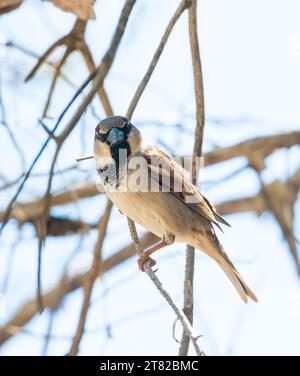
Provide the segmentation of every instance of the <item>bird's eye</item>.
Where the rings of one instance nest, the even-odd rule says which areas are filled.
[[[107,137],[107,134],[100,134],[99,137],[98,137],[101,142],[105,142]]]
[[[95,136],[95,138],[101,142],[103,142],[103,144],[106,140],[108,134],[106,133],[100,133],[99,129],[98,131],[97,129]]]

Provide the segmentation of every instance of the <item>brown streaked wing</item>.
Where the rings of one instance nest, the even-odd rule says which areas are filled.
[[[157,147],[153,145],[150,145],[143,148],[142,152],[148,164],[149,170],[153,182],[162,190],[173,194],[182,201],[189,207],[194,210],[203,217],[216,225],[220,228],[218,222],[222,223],[228,226],[230,226],[228,222],[223,219],[217,212],[215,208],[197,189],[188,179],[186,171],[178,164]],[[193,197],[193,202],[187,202],[187,197]],[[182,191],[177,191],[175,187],[182,187]],[[168,185],[165,184],[166,178],[169,183]]]

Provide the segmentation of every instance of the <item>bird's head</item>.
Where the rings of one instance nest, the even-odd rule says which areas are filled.
[[[95,130],[95,136],[94,151],[96,159],[97,160],[105,158],[111,158],[118,164],[121,153],[126,153],[127,157],[135,155],[139,152],[141,144],[141,135],[139,130],[128,120],[124,117],[120,116],[112,116],[100,121]]]

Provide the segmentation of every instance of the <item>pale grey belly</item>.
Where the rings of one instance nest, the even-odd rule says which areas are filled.
[[[158,236],[162,238],[165,235],[175,235],[176,241],[183,242],[187,242],[191,232],[191,227],[195,219],[194,214],[181,202],[175,197],[169,193],[155,192],[106,192],[112,201],[120,210],[124,214],[142,226]]]

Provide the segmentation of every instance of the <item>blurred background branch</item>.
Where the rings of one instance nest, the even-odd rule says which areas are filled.
[[[276,91],[287,96],[277,106],[272,87],[257,77],[255,91],[251,92],[251,82],[261,71],[265,80],[269,67],[263,66],[249,78],[250,57],[262,52],[243,50],[244,36],[249,31],[251,39],[247,45],[259,46],[261,35],[254,35],[239,9],[242,23],[231,30],[237,19],[224,25],[224,17],[216,19],[225,36],[215,32],[215,4],[192,0],[144,3],[131,0],[115,2],[54,0],[45,2],[39,1],[3,0],[0,5],[0,136],[3,144],[0,177],[0,220],[2,227],[0,261],[0,350],[4,353],[78,354],[105,353],[107,347],[113,354],[153,351],[175,354],[177,344],[171,338],[172,314],[138,273],[132,257],[137,255],[124,220],[106,198],[100,183],[95,181],[95,163],[88,161],[75,164],[75,157],[91,152],[95,125],[100,119],[113,114],[126,114],[152,140],[175,157],[183,157],[193,152],[193,160],[203,154],[204,165],[200,174],[200,182],[222,215],[230,216],[234,227],[223,234],[225,245],[252,275],[262,302],[256,310],[240,308],[221,278],[211,284],[204,282],[215,272],[204,257],[188,250],[184,276],[182,247],[177,244],[160,253],[159,271],[168,289],[166,296],[172,296],[171,305],[176,311],[181,304],[191,326],[180,316],[186,326],[181,340],[180,355],[188,355],[190,337],[194,345],[190,352],[202,353],[194,333],[198,331],[204,335],[201,345],[210,353],[244,353],[251,345],[250,337],[257,339],[258,332],[264,349],[271,348],[267,327],[273,316],[277,332],[279,314],[285,323],[295,322],[297,315],[300,267],[298,246],[300,173],[299,156],[298,103],[292,112],[296,74],[292,72],[291,88]],[[40,253],[44,244],[43,281],[46,288],[40,295],[46,312],[39,316],[33,292],[35,288],[36,243],[38,239]],[[295,345],[284,340],[284,332],[297,341],[297,328],[286,325],[281,335],[289,354]],[[140,239],[140,250],[158,241],[155,235],[144,231]],[[92,327],[103,328],[103,346],[91,339]],[[120,333],[114,334],[113,322],[126,322]],[[230,7],[217,3],[221,13],[231,17]],[[203,141],[204,115],[203,84],[205,88],[206,120],[207,125]],[[257,13],[257,3],[249,2],[247,10]],[[284,115],[283,126],[277,124],[281,106]],[[141,336],[146,330],[149,342],[140,345]],[[270,117],[274,113],[274,121],[265,120],[265,112]],[[153,275],[157,287],[161,283],[157,274]],[[184,297],[180,288],[183,281],[185,286]],[[255,103],[252,107],[243,107],[245,103]],[[197,17],[199,21],[199,42],[197,32]],[[270,66],[277,60],[271,55]],[[295,296],[295,302],[289,303],[290,296]],[[270,113],[266,99],[272,103]],[[285,71],[293,70],[291,62]],[[281,81],[276,69],[276,82]],[[247,66],[247,73],[238,71]],[[236,49],[240,37],[243,42]],[[156,335],[162,339],[157,345]],[[257,90],[258,81],[262,91]]]

